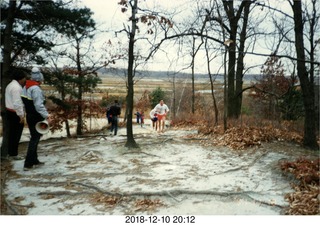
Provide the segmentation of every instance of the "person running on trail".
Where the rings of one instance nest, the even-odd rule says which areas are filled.
[[[164,128],[165,124],[166,116],[169,111],[169,109],[167,105],[165,104],[163,100],[160,100],[159,104],[156,105],[154,109],[156,111],[158,118],[158,122],[157,120],[158,126],[158,132],[164,132]]]
[[[154,109],[150,111],[150,115],[149,113],[152,122],[152,126],[153,130],[156,130],[156,132],[158,128],[157,124],[158,125],[157,123],[158,119],[157,114],[155,110],[156,109]]]
[[[145,126],[144,125],[144,113],[142,110],[140,114],[141,127]]]

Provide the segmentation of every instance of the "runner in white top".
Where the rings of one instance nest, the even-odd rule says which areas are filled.
[[[165,124],[166,116],[169,111],[169,109],[167,105],[166,104],[165,105],[163,100],[160,100],[159,104],[156,105],[154,109],[156,111],[158,118],[158,122],[157,120],[158,126],[158,132],[164,132],[164,128]]]

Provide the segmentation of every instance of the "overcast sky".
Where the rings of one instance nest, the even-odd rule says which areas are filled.
[[[108,33],[101,34],[97,36],[97,43],[101,43],[109,39],[116,41],[115,32],[123,29],[124,24],[128,26],[128,15],[121,12],[121,6],[118,4],[119,0],[82,0],[82,3],[87,7],[91,9],[94,13],[93,17],[97,23],[97,27],[101,30],[108,30]],[[169,12],[179,8],[180,13],[189,7],[184,3],[190,0],[150,0],[146,1],[141,1],[140,7],[147,8],[158,11]],[[159,70],[168,71],[168,62],[164,60],[167,56],[159,52],[152,61],[149,62],[145,68],[138,68],[140,69]],[[118,65],[122,63],[117,63],[116,67],[117,66],[123,67],[127,67],[126,62],[123,62],[123,65]],[[128,39],[124,40],[125,35],[122,35],[122,40],[126,41]],[[177,68],[172,68],[169,70],[173,70]],[[149,49],[145,48],[144,50],[146,51]]]
[[[103,30],[107,30],[110,32],[98,35],[96,42],[99,43],[110,39],[115,40],[115,31],[122,30],[124,25],[128,20],[128,15],[121,13],[121,6],[117,3],[121,0],[82,0],[82,3],[87,7],[91,9],[94,13],[93,17],[97,23],[99,29]],[[176,50],[172,45],[173,53],[170,55],[162,53],[158,53],[154,59],[154,63],[148,63],[148,68],[138,68],[140,69],[163,70],[179,70],[189,64],[190,64],[191,58],[176,58]],[[179,15],[181,16],[190,9],[192,3],[196,3],[196,1],[184,0],[148,0],[146,1],[141,1],[140,7],[144,8],[147,7],[151,9],[156,9],[156,11],[162,11],[162,7],[166,13],[177,9],[181,12],[175,19],[179,19]],[[246,59],[248,63],[260,65],[264,62],[265,58],[251,55],[247,55]],[[206,72],[206,64],[203,56],[196,61],[197,72]],[[173,61],[176,59],[177,63],[179,60],[179,65],[172,65],[171,68],[167,68],[169,63],[166,58]],[[261,53],[269,54],[268,49],[260,49]],[[259,73],[261,67],[258,67],[254,72]],[[283,0],[277,0],[277,2],[272,4],[278,4]],[[121,67],[126,67],[126,66],[124,61]],[[145,52],[150,49],[144,48]]]

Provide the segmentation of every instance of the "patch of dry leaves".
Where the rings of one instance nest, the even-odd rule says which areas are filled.
[[[273,126],[264,127],[244,126],[239,127],[234,127],[227,129],[225,133],[220,136],[213,135],[213,144],[221,146],[227,146],[233,149],[237,150],[244,149],[250,147],[256,146],[260,146],[262,142],[268,142],[273,140],[284,141],[292,141],[298,143],[302,143],[302,136],[294,132],[289,132],[285,130],[281,130],[277,128],[271,127]]]
[[[105,195],[98,193],[100,194],[95,194],[92,199],[93,202],[106,205],[108,207],[114,207],[120,204],[123,204],[130,205],[130,209],[131,208],[135,211],[154,211],[159,207],[165,206],[165,204],[159,199],[150,199],[146,198],[142,199],[136,199],[128,197]]]
[[[113,207],[119,203],[121,199],[120,197],[107,195],[97,194],[95,195],[94,196],[92,200],[93,200],[93,201],[98,203],[102,203],[111,207]]]
[[[135,201],[135,211],[153,211],[158,207],[160,207],[164,206],[164,205],[160,199],[139,199]]]
[[[312,159],[300,158],[293,162],[284,161],[286,162],[280,162],[280,166],[283,171],[287,173],[293,174],[299,182],[298,184],[292,184],[295,192],[287,194],[285,198],[290,204],[289,208],[286,210],[286,214],[293,215],[320,215],[320,193],[319,182],[320,174],[319,167],[320,159]]]
[[[188,129],[197,129],[200,133],[193,135],[186,136],[190,138],[195,138],[202,139],[201,143],[205,146],[226,146],[231,148],[235,150],[240,150],[245,149],[249,147],[260,146],[262,142],[269,142],[274,140],[281,141],[287,141],[294,142],[300,144],[302,143],[303,137],[302,135],[292,130],[288,127],[283,126],[282,129],[276,127],[271,124],[266,124],[263,126],[242,125],[230,127],[224,132],[223,128],[224,127],[220,125],[211,127],[204,123],[197,123],[193,121],[179,121],[179,123],[175,124],[175,127],[181,129],[181,128]]]
[[[0,215],[6,215],[10,214],[8,207],[5,201],[5,197],[7,197],[3,194],[3,190],[5,187],[5,180],[7,176],[7,173],[11,171],[12,167],[8,160],[1,160],[1,164],[0,162],[1,168],[1,202],[1,211]]]

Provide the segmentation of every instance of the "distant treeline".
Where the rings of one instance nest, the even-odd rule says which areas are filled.
[[[145,78],[164,79],[171,78],[174,76],[179,79],[186,78],[190,78],[191,80],[191,73],[180,72],[168,71],[147,71],[137,70],[136,73],[136,77],[139,78]],[[116,68],[103,68],[98,71],[101,76],[108,76],[112,75],[122,77],[126,74],[127,70],[126,69]],[[247,74],[243,77],[245,81],[253,81],[259,79],[260,76],[261,78],[261,74]],[[196,73],[195,75],[195,79],[197,80],[202,79],[208,79],[208,74],[202,73]],[[214,74],[212,78],[220,81],[223,80],[224,75],[222,74]]]

